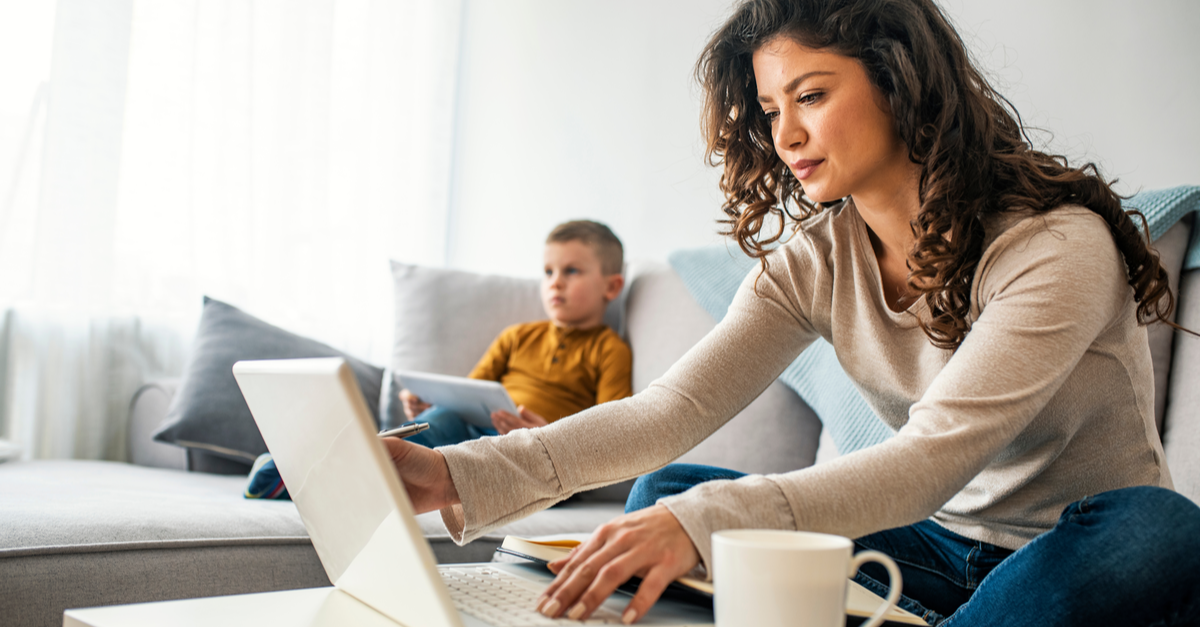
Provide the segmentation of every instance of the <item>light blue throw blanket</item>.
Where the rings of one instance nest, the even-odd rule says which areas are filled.
[[[893,435],[893,431],[875,415],[841,367],[831,345],[822,339],[807,348],[780,376],[779,380],[793,390],[813,409],[829,432],[839,453],[844,454],[882,442]],[[699,304],[718,321],[724,318],[737,289],[746,275],[759,267],[759,263],[732,246],[711,246],[677,251],[669,255],[669,261]],[[1142,192],[1124,203],[1126,209],[1138,209],[1146,216],[1152,240],[1159,238],[1183,216],[1200,210],[1200,186],[1183,186],[1169,189]],[[1193,228],[1184,265],[1185,270],[1200,268],[1200,228]]]

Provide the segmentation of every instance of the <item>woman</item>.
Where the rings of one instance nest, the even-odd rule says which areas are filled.
[[[448,528],[461,542],[583,490],[656,470],[700,442],[751,401],[814,339],[825,337],[874,410],[898,434],[883,444],[785,475],[753,476],[711,468],[670,466],[638,481],[624,516],[600,528],[588,543],[552,567],[558,575],[538,606],[548,616],[584,617],[631,574],[645,579],[624,618],[627,624],[642,616],[670,580],[710,561],[710,533],[725,528],[783,528],[837,533],[895,557],[904,574],[904,606],[934,625],[1189,624],[1200,619],[1200,508],[1174,493],[1153,422],[1152,373],[1144,323],[1167,315],[1173,302],[1156,255],[1093,166],[1075,168],[1030,148],[1015,115],[971,65],[962,42],[932,0],[750,0],[741,4],[704,50],[697,70],[706,91],[705,125],[710,159],[722,165],[729,234],[764,267],[747,277],[725,320],[660,380],[636,397],[591,409],[549,427],[432,451],[393,441],[388,444],[417,510],[441,509]],[[882,588],[869,569],[858,578],[865,586]]]

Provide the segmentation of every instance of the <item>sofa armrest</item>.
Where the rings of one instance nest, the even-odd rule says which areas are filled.
[[[142,466],[186,470],[186,449],[153,441],[150,437],[160,425],[165,417],[179,382],[176,378],[146,383],[135,393],[131,402],[127,444],[131,463]]]

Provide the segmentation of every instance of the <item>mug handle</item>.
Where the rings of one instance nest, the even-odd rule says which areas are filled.
[[[877,627],[883,623],[885,615],[896,606],[902,591],[902,577],[899,569],[893,560],[885,554],[877,551],[864,551],[855,555],[850,563],[848,576],[852,578],[862,565],[867,562],[876,562],[885,567],[889,575],[889,592],[884,604],[879,607],[876,611],[861,627]]]

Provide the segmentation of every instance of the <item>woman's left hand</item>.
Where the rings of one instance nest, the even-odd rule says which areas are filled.
[[[586,618],[623,583],[634,575],[643,578],[638,591],[623,613],[622,623],[630,624],[645,615],[670,582],[692,570],[699,562],[699,555],[691,540],[673,514],[664,505],[656,505],[617,518],[599,527],[590,539],[576,548],[566,557],[548,564],[556,577],[539,600],[537,610],[549,617],[566,616],[577,621]]]

